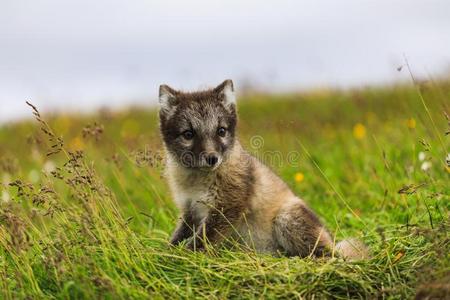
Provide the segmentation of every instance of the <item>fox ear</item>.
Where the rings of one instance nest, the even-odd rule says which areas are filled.
[[[236,103],[236,99],[233,82],[229,78],[222,83],[214,89],[215,93],[216,91],[220,96],[226,107],[237,104]]]
[[[173,108],[175,108],[178,103],[176,96],[177,92],[173,89],[167,85],[163,84],[159,86],[159,101],[161,109],[161,112],[165,113],[169,113],[171,112]]]

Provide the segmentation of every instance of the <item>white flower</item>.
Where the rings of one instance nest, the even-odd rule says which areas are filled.
[[[9,193],[5,190],[3,190],[1,196],[1,198],[2,202],[6,203],[10,201],[10,197]]]
[[[11,182],[11,177],[8,173],[4,173],[2,176],[2,184],[6,186]]]
[[[421,170],[426,172],[427,171],[432,167],[432,163],[428,161],[424,161],[421,165]]]
[[[446,157],[446,162],[447,166],[450,166],[450,153],[448,153]]]
[[[426,157],[426,154],[423,152],[419,152],[418,157],[419,161],[424,161]]]
[[[36,147],[33,147],[31,151],[31,156],[33,159],[34,160],[38,162],[42,161],[42,157],[40,152],[39,151]]]
[[[49,174],[53,171],[55,170],[55,165],[52,161],[48,160],[50,161],[46,161],[43,167],[43,171],[48,174]]]

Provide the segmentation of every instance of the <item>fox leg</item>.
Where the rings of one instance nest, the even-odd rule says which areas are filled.
[[[227,206],[223,206],[219,208],[212,209],[207,216],[201,222],[194,237],[187,244],[187,248],[193,250],[204,248],[206,242],[213,244],[219,243],[224,237],[228,236],[230,232],[242,217],[244,208],[238,205],[231,205]]]
[[[173,233],[170,240],[170,244],[177,245],[183,241],[193,236],[198,227],[198,223],[199,223],[197,219],[194,215],[191,209],[186,208],[183,212]]]
[[[328,256],[331,251],[333,243],[330,235],[313,212],[304,204],[298,201],[294,203],[290,203],[281,208],[273,223],[273,232],[274,238],[282,252],[290,256],[296,256],[305,257],[310,255],[317,256]]]

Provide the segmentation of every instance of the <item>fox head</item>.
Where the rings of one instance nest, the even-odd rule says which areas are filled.
[[[194,169],[211,170],[218,168],[232,150],[235,140],[235,132],[237,120],[236,109],[236,100],[232,80],[225,80],[222,84],[210,90],[187,93],[175,90],[166,85],[161,85],[159,91],[160,113],[160,129],[164,143],[169,155],[185,167]]]

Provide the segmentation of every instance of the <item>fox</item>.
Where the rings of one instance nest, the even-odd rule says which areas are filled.
[[[187,249],[199,251],[204,250],[207,244],[218,245],[230,240],[251,248],[257,252],[279,255],[306,257],[310,256],[323,257],[336,254],[349,259],[361,259],[367,257],[367,251],[364,245],[357,240],[351,239],[342,241],[335,245],[330,233],[317,216],[301,198],[297,197],[283,180],[261,161],[242,148],[237,136],[237,110],[235,89],[232,80],[227,79],[215,88],[192,92],[187,92],[176,90],[163,83],[159,88],[159,120],[160,130],[166,155],[165,175],[175,203],[180,212],[180,217],[170,239],[170,244],[176,246],[183,243]]]

